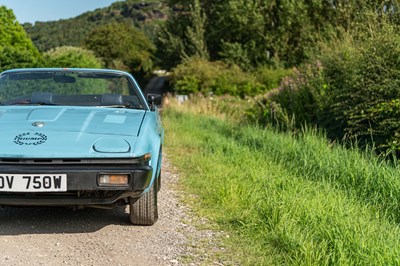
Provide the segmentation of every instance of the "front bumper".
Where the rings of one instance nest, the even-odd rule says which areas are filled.
[[[118,203],[128,203],[127,198],[132,197],[136,198],[141,196],[144,190],[150,186],[152,175],[152,168],[144,163],[133,160],[77,160],[73,161],[57,160],[8,160],[0,159],[0,173],[15,174],[67,174],[67,191],[63,192],[4,192],[0,191],[0,205],[6,206],[10,205],[19,206],[77,206],[100,205],[110,205]],[[111,174],[120,173],[129,174],[128,185],[122,186],[100,186],[98,183],[98,175],[102,173]]]

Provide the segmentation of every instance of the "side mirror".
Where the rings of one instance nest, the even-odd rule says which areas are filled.
[[[148,94],[147,97],[147,101],[150,106],[151,110],[153,111],[155,110],[155,106],[157,106],[161,105],[162,100],[162,96],[158,94]]]

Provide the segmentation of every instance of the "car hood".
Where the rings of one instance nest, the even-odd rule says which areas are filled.
[[[23,107],[19,106],[11,107],[7,106],[0,109],[0,157],[5,158],[84,158],[111,157],[121,157],[134,156],[134,149],[145,113],[144,110],[106,108],[68,107]]]

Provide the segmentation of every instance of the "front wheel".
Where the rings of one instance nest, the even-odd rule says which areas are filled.
[[[153,225],[158,219],[157,196],[157,184],[156,186],[157,181],[155,180],[153,184],[147,193],[143,194],[140,198],[136,200],[131,198],[129,203],[130,207],[130,213],[129,217],[132,224],[137,225]]]

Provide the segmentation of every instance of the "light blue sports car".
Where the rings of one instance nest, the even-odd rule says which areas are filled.
[[[129,204],[130,208],[129,216],[131,223],[139,225],[152,225],[158,220],[157,195],[160,188],[162,151],[164,133],[157,107],[161,100],[159,95],[149,94],[146,99],[132,76],[125,72],[113,70],[85,69],[15,69],[2,72],[0,78],[0,206],[69,206],[74,208],[95,207],[110,207]]]

